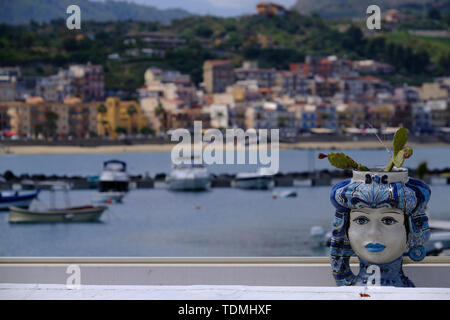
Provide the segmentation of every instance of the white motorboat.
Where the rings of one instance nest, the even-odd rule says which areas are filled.
[[[122,161],[118,160],[110,160],[103,163],[103,170],[101,173],[99,178],[98,189],[99,192],[95,200],[101,202],[121,202],[123,198],[129,190],[130,181],[129,176],[126,170],[126,163]]]
[[[170,190],[187,191],[197,191],[206,190],[211,187],[211,176],[206,166],[202,164],[184,163],[180,164],[173,165],[170,175],[166,177],[166,182],[168,183]]]
[[[238,188],[249,189],[270,189],[274,187],[274,174],[276,174],[272,172],[267,168],[259,168],[257,172],[249,173],[238,173],[234,180],[234,187]]]

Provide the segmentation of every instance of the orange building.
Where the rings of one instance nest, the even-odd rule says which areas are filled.
[[[261,2],[257,4],[257,11],[259,15],[263,15],[271,17],[272,16],[279,15],[283,15],[287,13],[287,10],[281,5],[276,3],[270,2]]]

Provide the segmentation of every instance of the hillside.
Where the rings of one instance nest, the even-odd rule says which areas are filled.
[[[358,17],[362,18],[366,16],[366,10],[369,5],[376,4],[380,7],[382,11],[393,8],[398,8],[421,10],[428,8],[432,5],[442,2],[449,2],[447,1],[425,0],[379,0],[375,2],[372,0],[298,0],[294,6],[295,9],[304,14],[308,14],[314,12],[318,13],[323,17],[327,18],[344,17]]]
[[[130,94],[130,98],[143,83],[145,70],[152,66],[170,70],[177,70],[190,75],[196,84],[202,82],[203,62],[208,59],[230,59],[234,67],[240,66],[244,60],[256,60],[261,68],[274,68],[287,70],[290,63],[304,61],[307,55],[325,56],[334,55],[354,60],[359,59],[373,59],[394,65],[396,69],[395,78],[388,81],[417,85],[427,79],[438,76],[447,76],[450,69],[450,48],[448,40],[419,36],[408,35],[408,29],[398,29],[394,32],[382,31],[375,36],[365,36],[357,25],[347,25],[347,28],[336,28],[333,21],[314,16],[301,15],[293,10],[284,16],[275,16],[270,18],[256,15],[237,18],[223,18],[207,16],[195,16],[173,21],[169,26],[153,22],[128,21],[112,22],[85,22],[81,31],[69,32],[64,24],[59,21],[40,24],[34,23],[18,26],[0,24],[0,61],[7,66],[21,66],[23,74],[31,76],[48,76],[73,63],[85,63],[102,64],[105,71],[105,85],[108,90],[122,90]],[[166,50],[164,56],[137,54],[132,53],[154,45],[139,41],[132,43],[125,43],[126,35],[143,31],[156,31],[173,33],[185,40],[186,45]],[[120,58],[109,58],[114,53]],[[440,19],[441,24],[450,25]]]
[[[133,20],[159,22],[167,24],[173,20],[182,18],[192,15],[188,12],[181,9],[172,9],[162,10],[149,6],[140,5],[132,3],[113,1],[97,2],[85,0],[0,0],[0,23],[15,24],[22,24],[27,23],[31,20],[39,22],[47,22],[53,19],[67,18],[66,10],[69,5],[74,4],[79,5],[81,10],[81,16],[83,20],[105,21],[120,20]]]

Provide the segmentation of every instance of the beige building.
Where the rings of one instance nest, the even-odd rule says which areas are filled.
[[[78,99],[67,99],[63,102],[59,103],[51,102],[45,102],[41,97],[32,97],[23,102],[9,102],[0,104],[0,109],[7,111],[10,131],[14,132],[16,135],[33,137],[54,136],[63,136],[84,137],[97,132],[96,109],[96,104],[90,103],[83,103]],[[53,127],[52,122],[54,122],[54,129]]]
[[[337,113],[337,122],[338,128],[366,127],[367,125],[365,118],[366,115],[365,108],[362,104],[352,103],[348,103],[346,104],[342,104],[338,105],[336,109]]]
[[[234,83],[234,73],[233,69],[231,65],[231,61],[227,60],[208,60],[204,62],[203,69],[203,80],[205,89],[207,93],[222,93],[226,91],[226,88]]]
[[[104,104],[105,108],[105,112],[97,112],[97,133],[102,136],[109,135],[116,136],[118,130],[123,130],[128,133],[139,133],[143,127],[147,126],[148,124],[147,118],[143,116],[140,104],[136,101],[122,101],[116,97],[109,97]],[[97,109],[99,105],[97,102]],[[132,109],[135,113],[131,112]]]
[[[423,84],[419,92],[420,96],[420,99],[425,101],[434,100],[447,99],[449,95],[447,89],[443,88],[441,88],[439,83],[423,83]]]

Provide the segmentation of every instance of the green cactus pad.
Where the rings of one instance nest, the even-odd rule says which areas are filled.
[[[402,127],[397,130],[394,136],[393,145],[394,156],[396,156],[399,151],[406,145],[408,138],[408,131],[407,129]]]
[[[360,171],[369,171],[371,170],[367,167],[361,164],[359,164],[357,170]]]
[[[347,170],[352,169],[357,169],[358,167],[358,163],[356,162],[351,158],[343,153],[339,153],[333,152],[328,155],[328,159],[331,165],[335,166],[334,167]]]
[[[397,168],[403,167],[402,166],[405,160],[406,159],[410,157],[412,156],[413,152],[414,151],[410,148],[403,148],[405,149],[401,149],[395,156],[394,155],[393,162]],[[405,157],[406,154],[406,158]]]

